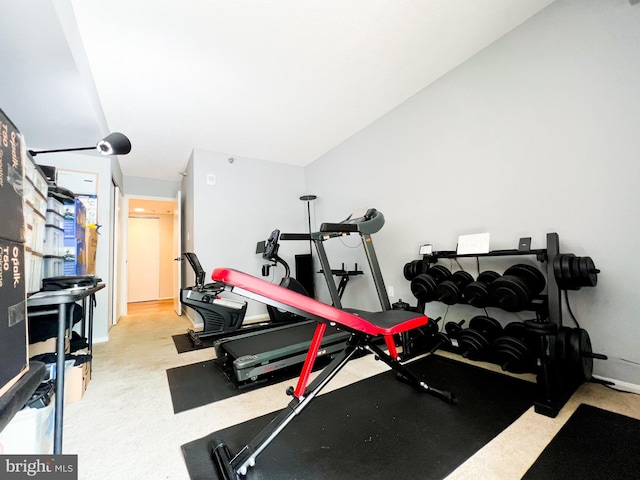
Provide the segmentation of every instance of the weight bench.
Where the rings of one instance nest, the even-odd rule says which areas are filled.
[[[318,322],[295,389],[291,386],[286,392],[295,398],[252,440],[236,454],[232,455],[227,445],[220,439],[214,439],[210,444],[211,451],[219,476],[225,480],[237,480],[246,475],[249,468],[254,466],[258,456],[269,444],[318,394],[358,352],[369,351],[398,373],[399,378],[420,390],[433,395],[451,404],[456,400],[452,393],[431,387],[400,363],[393,336],[428,324],[428,317],[414,312],[395,310],[372,313],[361,311],[347,312],[250,275],[232,269],[218,268],[212,272],[212,280],[224,283],[226,290],[302,316]],[[336,355],[311,383],[307,386],[327,324],[340,328],[351,333],[345,349]],[[381,336],[384,340],[388,354],[377,343]]]

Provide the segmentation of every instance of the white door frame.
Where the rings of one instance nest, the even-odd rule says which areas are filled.
[[[124,240],[121,222],[124,202],[122,193],[120,188],[114,184],[114,197],[113,210],[114,214],[113,227],[113,243],[112,276],[113,280],[112,287],[112,296],[111,300],[112,304],[112,314],[111,325],[116,325],[122,313],[120,285],[121,285],[120,278],[122,274],[122,263],[123,251],[126,251],[126,247],[123,247]],[[126,314],[126,308],[123,313]]]
[[[173,220],[173,243],[174,265],[173,264],[174,309],[175,313],[180,316],[182,315],[182,308],[180,300],[180,294],[182,286],[182,281],[181,274],[182,270],[181,265],[182,254],[181,243],[182,218],[181,213],[182,204],[181,191],[178,191],[174,200],[175,202]]]

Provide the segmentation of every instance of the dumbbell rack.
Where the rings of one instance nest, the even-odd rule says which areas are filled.
[[[538,321],[551,323],[558,328],[562,326],[562,315],[561,292],[554,273],[554,259],[559,254],[559,235],[555,233],[547,233],[547,244],[545,249],[511,250],[497,250],[486,253],[468,254],[458,254],[452,251],[436,252],[423,256],[422,261],[426,264],[436,263],[441,259],[449,259],[471,257],[535,256],[538,262],[546,263],[546,275],[547,291],[546,295],[540,295],[542,302],[534,305],[527,309],[536,311]],[[553,336],[547,337],[548,357],[539,359],[541,364],[537,376],[538,395],[534,404],[536,412],[551,417],[555,417],[580,384],[562,381],[559,372],[559,367],[555,359],[555,342]]]

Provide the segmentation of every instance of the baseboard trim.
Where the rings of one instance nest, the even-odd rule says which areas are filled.
[[[261,314],[259,315],[245,316],[243,323],[257,323],[267,321],[269,320],[269,316],[265,314]]]
[[[605,382],[610,382],[614,385],[608,385],[615,389],[636,394],[640,394],[640,385],[635,384],[614,379],[595,375],[593,375],[594,380],[595,379],[601,380]]]

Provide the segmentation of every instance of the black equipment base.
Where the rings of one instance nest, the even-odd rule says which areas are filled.
[[[258,332],[235,336],[214,343],[218,364],[233,382],[240,386],[252,383],[265,377],[271,377],[280,370],[292,368],[297,368],[298,374],[304,361],[316,327],[316,321],[305,321],[289,325],[273,328]],[[329,357],[343,350],[350,334],[333,327],[328,327],[327,334],[323,339],[317,358]]]
[[[326,480],[352,478],[384,479],[393,478],[418,478],[426,480],[443,478],[514,421],[533,403],[535,384],[434,355],[408,364],[413,372],[425,376],[432,382],[455,392],[459,403],[450,405],[398,381],[393,371],[383,373],[319,397],[274,440],[257,460],[257,466],[249,470],[246,479],[275,479],[284,480],[297,478]],[[211,438],[224,438],[231,451],[236,452],[275,416],[275,412],[226,429],[182,446],[189,474],[193,480],[217,478],[209,447]]]
[[[184,366],[172,368],[166,371],[174,413],[178,413],[222,400],[254,390],[281,382],[288,379],[295,379],[299,376],[301,367],[297,365],[276,371],[273,375],[263,377],[259,382],[252,382],[239,387],[232,380],[219,366],[217,360],[213,359]],[[329,357],[318,361],[313,371],[326,367]]]

